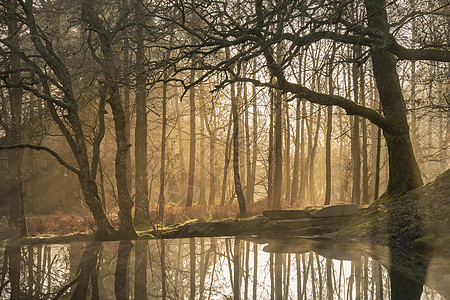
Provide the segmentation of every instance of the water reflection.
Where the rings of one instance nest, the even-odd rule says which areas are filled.
[[[449,296],[450,260],[439,258],[436,263],[431,260],[428,275],[426,271],[428,263],[407,253],[390,256],[388,251],[363,251],[361,247],[353,245],[298,239],[270,241],[252,240],[242,240],[238,238],[190,238],[192,239],[135,241],[62,245],[10,247],[1,250],[0,299],[298,299],[444,299]],[[389,265],[389,258],[397,263]]]

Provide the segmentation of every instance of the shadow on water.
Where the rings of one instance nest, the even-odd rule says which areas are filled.
[[[450,290],[445,288],[450,272],[450,259],[429,257],[410,251],[398,251],[385,247],[375,245],[312,239],[293,238],[289,239],[192,238],[186,239],[136,241],[14,247],[3,248],[0,289],[0,299],[349,299],[447,299]]]

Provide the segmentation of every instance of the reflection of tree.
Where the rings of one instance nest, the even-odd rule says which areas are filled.
[[[92,299],[98,299],[98,291],[97,287],[98,275],[97,268],[99,251],[101,247],[102,243],[90,243],[86,248],[81,258],[80,265],[75,278],[59,290],[54,299],[58,299],[70,288],[74,285],[77,284],[75,289],[72,295],[71,299],[86,299],[88,294],[89,285],[89,281],[91,280],[92,290]]]
[[[235,300],[239,300],[240,298],[240,239],[236,238],[235,237],[234,246],[233,260],[234,274],[234,285],[233,290],[234,298]]]
[[[253,243],[254,251],[254,259],[253,272],[254,270],[253,277],[253,300],[256,300],[257,290],[257,284],[258,276],[257,278],[258,272],[258,245],[257,243]]]
[[[140,299],[145,300],[147,297],[147,255],[146,257],[147,251],[147,241],[136,241],[135,246],[135,285],[134,289],[135,295],[135,299]]]
[[[20,299],[20,272],[21,252],[21,248],[17,246],[10,246],[5,249],[7,254],[9,265],[9,279],[11,286],[11,299]]]
[[[283,255],[280,253],[276,253],[275,256],[275,275],[274,273],[275,279],[275,299],[277,300],[281,300],[282,298],[282,265]]]
[[[189,241],[190,261],[190,295],[189,300],[194,300],[195,298],[195,287],[196,289],[195,280],[196,276],[195,275],[195,262],[196,258],[195,253],[195,239],[190,237]]]
[[[179,283],[180,271],[182,259],[182,254],[183,246],[181,238],[178,242],[177,249],[176,260],[175,273],[174,278],[175,296],[177,297],[180,295],[179,294],[178,290],[180,286]]]
[[[391,257],[383,250],[376,259],[356,251],[349,256],[349,251],[340,249],[322,249],[309,245],[293,250],[293,242],[289,240],[290,250],[268,246],[261,252],[257,244],[238,239],[225,239],[209,238],[203,240],[203,246],[199,239],[142,241],[100,244],[90,244],[81,249],[79,245],[65,246],[47,246],[7,247],[4,252],[3,266],[0,270],[0,299],[47,299],[51,298],[94,299],[114,298],[119,299],[143,299],[150,298],[187,299],[191,297],[195,299],[271,299],[328,299],[398,299],[419,299],[427,269],[427,259],[422,256],[407,252],[393,252]],[[130,263],[131,252],[135,242],[134,263]],[[79,263],[75,256],[74,248],[80,253]],[[395,262],[386,269],[383,265],[390,261]],[[77,269],[72,275],[69,266]],[[426,287],[424,292],[431,292],[430,288]],[[280,250],[264,252],[276,248]]]
[[[121,241],[119,245],[115,275],[115,281],[114,286],[116,299],[119,300],[124,299],[128,299],[129,291],[128,283],[129,275],[129,259],[130,255],[133,245],[130,241]]]
[[[6,279],[6,274],[8,271],[8,257],[6,249],[3,255],[3,263],[1,271],[0,288],[0,295],[5,287],[9,282],[10,281]]]
[[[199,294],[199,299],[203,299],[205,288],[206,283],[205,283],[209,268],[211,258],[211,254],[215,251],[215,246],[214,239],[211,239],[211,243],[209,249],[205,251],[205,246],[203,238],[201,241],[201,250],[200,269],[200,273]],[[211,282],[213,281],[214,271],[214,267],[213,265],[213,269],[211,272]]]
[[[167,279],[166,270],[165,251],[165,241],[166,240],[162,239],[160,241],[161,248],[160,249],[160,254],[161,272],[162,292],[162,299],[164,300],[166,299],[167,291],[166,283]]]
[[[409,249],[401,248],[403,249],[392,248],[390,260],[391,264],[389,268],[389,277],[391,285],[391,300],[401,300],[405,299],[417,300],[421,298],[429,261],[429,256],[418,253],[413,249]]]

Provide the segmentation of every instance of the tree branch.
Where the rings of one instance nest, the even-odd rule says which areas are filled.
[[[426,60],[444,62],[450,62],[450,51],[435,48],[421,49],[409,49],[402,46],[396,42],[394,42],[387,47],[387,50],[396,56],[400,60]]]
[[[340,107],[344,109],[348,115],[357,115],[366,118],[376,125],[380,127],[384,130],[389,132],[390,128],[389,124],[383,116],[376,111],[370,108],[360,105],[359,105],[352,101],[343,97],[336,95],[329,95],[316,92],[309,89],[301,85],[292,83],[285,80],[279,84],[279,88],[284,92],[290,92],[313,103],[329,106],[333,106],[332,105]]]
[[[56,152],[48,147],[29,144],[14,144],[16,145],[3,146],[5,145],[0,145],[0,150],[8,150],[19,149],[23,149],[27,148],[39,151],[44,151],[48,153],[57,159],[59,163],[69,170],[78,175],[80,171],[68,163]]]

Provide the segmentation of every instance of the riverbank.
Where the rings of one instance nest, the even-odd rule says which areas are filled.
[[[397,199],[387,196],[383,196],[368,207],[362,207],[354,205],[338,205],[323,207],[310,207],[300,210],[286,210],[266,211],[261,214],[246,218],[227,218],[220,220],[214,220],[214,215],[207,219],[193,219],[181,223],[160,228],[156,224],[151,224],[137,228],[140,239],[161,238],[176,238],[218,236],[252,236],[281,237],[290,236],[325,237],[339,240],[368,241],[385,245],[436,249],[445,252],[450,252],[450,169],[439,176],[436,180]],[[28,237],[11,239],[2,241],[2,245],[11,244],[21,244],[64,243],[95,240],[95,236],[91,231],[71,234],[41,234]]]
[[[374,242],[396,246],[414,247],[434,249],[438,249],[445,252],[450,252],[450,170],[447,170],[433,181],[398,198],[384,195],[370,205],[355,222],[355,223],[332,235],[333,238],[346,239],[368,240]]]

